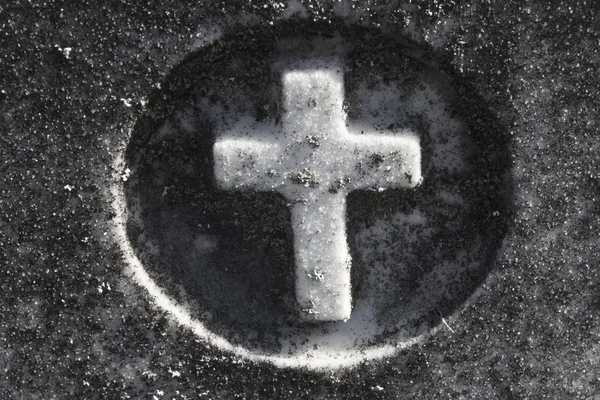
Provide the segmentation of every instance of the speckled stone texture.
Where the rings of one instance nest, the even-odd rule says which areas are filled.
[[[519,399],[600,399],[600,143],[598,106],[600,74],[600,5],[590,1],[536,2],[300,1],[281,3],[262,1],[192,2],[163,2],[137,6],[124,2],[14,2],[0,4],[0,346],[0,399],[186,399],[198,398],[365,399]],[[248,361],[211,347],[171,320],[127,274],[127,267],[112,230],[114,215],[109,187],[129,174],[114,159],[128,144],[130,132],[170,72],[196,50],[238,33],[284,25],[289,21],[309,30],[316,26],[373,28],[404,45],[412,55],[445,72],[463,88],[463,97],[481,99],[496,125],[475,113],[472,126],[506,142],[508,158],[494,161],[508,164],[510,202],[501,217],[506,225],[501,245],[482,276],[473,276],[477,289],[468,302],[441,310],[434,334],[386,359],[367,362],[350,369],[327,372],[310,372]],[[477,176],[482,188],[497,182],[493,177]],[[497,201],[482,195],[482,205]]]

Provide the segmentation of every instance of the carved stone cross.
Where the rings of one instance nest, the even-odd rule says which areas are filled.
[[[419,140],[415,136],[376,132],[349,132],[343,109],[344,89],[342,72],[334,68],[289,70],[282,75],[284,110],[280,127],[248,120],[240,120],[236,127],[220,136],[213,147],[215,177],[221,189],[229,190],[277,191],[290,201],[294,240],[296,298],[305,319],[316,321],[347,320],[350,316],[352,307],[350,273],[351,259],[348,248],[346,232],[346,197],[350,191],[362,189],[412,188],[421,182],[421,154]]]

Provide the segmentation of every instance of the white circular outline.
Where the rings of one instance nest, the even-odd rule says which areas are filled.
[[[355,367],[362,363],[394,356],[401,350],[419,344],[439,331],[446,324],[451,331],[448,322],[454,320],[460,312],[468,307],[482,294],[481,285],[451,314],[430,330],[407,340],[394,342],[393,338],[387,339],[385,344],[373,346],[368,349],[325,351],[321,348],[318,353],[306,352],[295,355],[271,355],[252,351],[242,346],[232,344],[223,337],[208,330],[201,321],[193,317],[189,309],[175,301],[157,284],[152,279],[137,256],[126,234],[126,225],[128,213],[125,199],[123,173],[125,167],[124,155],[135,126],[133,121],[113,162],[112,182],[109,187],[109,201],[115,214],[113,221],[113,236],[123,254],[123,258],[128,267],[124,274],[131,276],[135,283],[147,292],[154,304],[180,325],[189,329],[202,341],[223,351],[254,362],[266,362],[281,368],[301,368],[311,371],[332,372],[339,369]],[[144,105],[138,116],[145,112]],[[148,101],[141,101],[143,105]]]

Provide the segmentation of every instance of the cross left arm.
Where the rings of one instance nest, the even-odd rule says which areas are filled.
[[[213,147],[214,171],[217,183],[221,189],[230,190],[248,189],[259,191],[273,190],[284,183],[283,178],[276,172],[280,170],[281,156],[281,147],[275,140],[258,140],[254,139],[244,140],[239,138],[231,139],[219,139]]]

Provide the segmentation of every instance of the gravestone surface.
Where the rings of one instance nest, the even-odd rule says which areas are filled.
[[[457,92],[467,88],[407,51],[376,31],[358,28],[348,29],[289,21],[279,26],[227,40],[197,52],[172,71],[164,87],[186,87],[186,93],[161,90],[135,125],[123,160],[128,170],[126,183],[113,185],[118,240],[137,281],[152,294],[155,302],[203,340],[249,359],[308,369],[334,369],[388,356],[428,335],[471,296],[484,279],[506,231],[511,193],[507,146],[497,119],[483,106],[484,100],[472,94],[459,101]],[[244,64],[245,78],[240,85],[228,66]],[[218,54],[221,61],[204,62]],[[388,71],[373,79],[373,71]]]
[[[600,399],[600,136],[599,132],[600,6],[591,2],[418,2],[293,1],[163,2],[159,4],[35,2],[0,4],[0,167],[0,397],[9,399],[130,398],[166,399],[217,398],[347,399],[446,398],[565,398]]]

